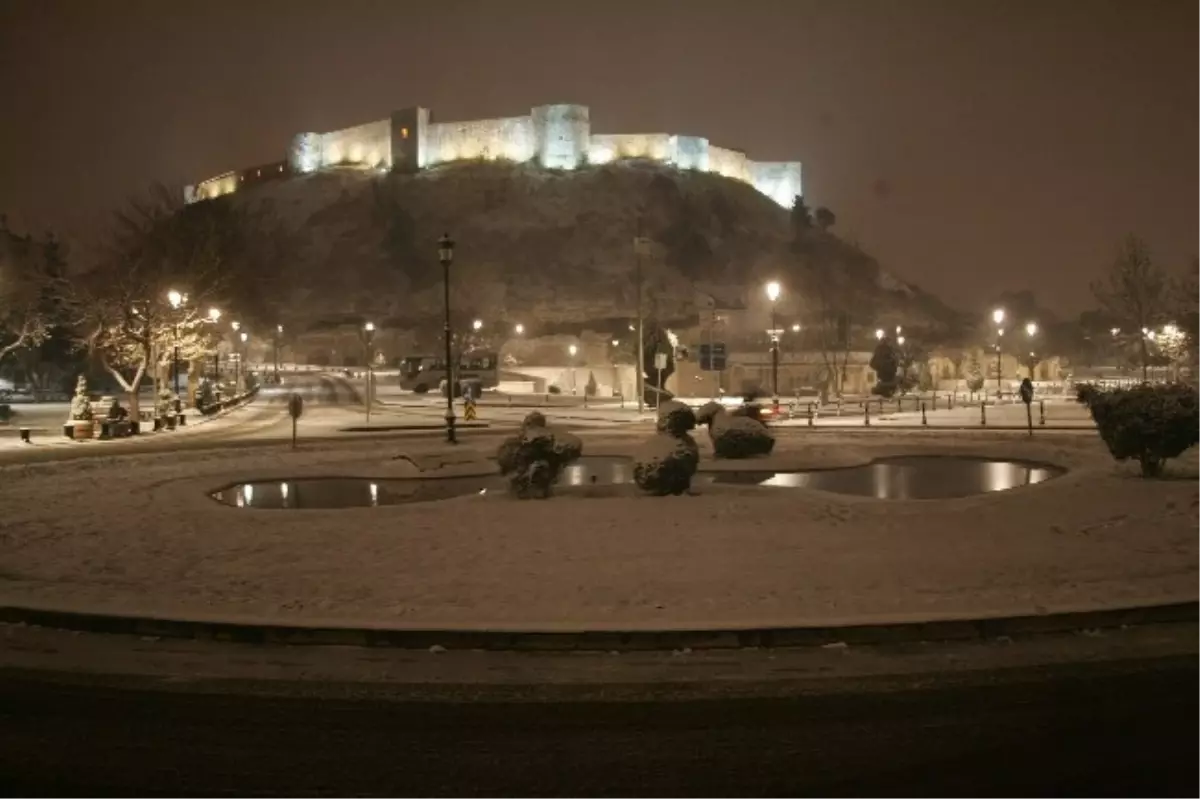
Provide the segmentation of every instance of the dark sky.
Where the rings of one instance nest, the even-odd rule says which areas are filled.
[[[440,120],[516,115],[549,101],[590,105],[593,131],[695,133],[761,160],[803,160],[807,201],[836,210],[839,227],[895,271],[963,307],[980,306],[1001,289],[1034,288],[1042,301],[1071,313],[1088,303],[1087,283],[1126,231],[1144,235],[1163,264],[1184,266],[1197,248],[1197,3],[1193,0],[724,0],[611,0],[607,2],[494,0],[78,0],[0,0],[0,208],[16,225],[57,227],[75,235],[94,228],[103,211],[156,180],[184,183],[236,167],[281,158],[293,132],[344,128],[413,104],[429,106]]]

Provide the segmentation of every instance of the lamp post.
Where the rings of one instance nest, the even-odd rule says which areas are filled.
[[[1001,381],[1002,375],[1002,338],[1004,334],[1004,330],[1001,326],[1005,318],[1005,310],[997,308],[993,311],[992,318],[997,327],[996,351],[997,373],[996,377],[997,389],[997,396],[998,402],[1002,395],[1002,385]]]
[[[364,326],[364,335],[366,370],[365,374],[366,380],[365,394],[366,422],[370,424],[371,410],[373,399],[372,364],[373,358],[373,339],[376,327],[373,322],[367,321]]]
[[[577,387],[575,365],[575,357],[578,351],[576,344],[571,344],[568,348],[570,359],[571,383],[572,395],[577,394]]]
[[[239,390],[244,390],[245,371],[243,367],[243,363],[246,351],[246,345],[248,338],[248,332],[242,331],[239,336],[241,345],[239,350],[238,363],[238,371],[236,379]]]
[[[1025,326],[1025,331],[1028,339],[1032,340],[1038,334],[1038,326],[1036,322],[1030,321]],[[1028,367],[1028,376],[1031,381],[1034,379],[1034,352],[1030,351],[1030,359]]]
[[[214,392],[219,391],[219,347],[214,344],[213,361],[213,374]],[[221,311],[214,307],[209,309],[208,314],[208,320],[215,325],[218,324],[221,316]]]
[[[524,334],[525,328],[523,324],[517,323],[514,328],[515,333],[519,336]]]
[[[781,293],[781,285],[774,280],[766,284],[765,290],[770,303],[770,317],[771,327],[770,331],[771,349],[771,376],[773,397],[778,405],[778,363],[779,359],[777,326],[776,319],[776,302]]]
[[[273,341],[273,354],[274,358],[273,375],[273,382],[279,384],[279,367],[280,345],[280,338],[283,332],[283,324],[277,324]]]
[[[454,396],[454,373],[452,363],[450,288],[450,266],[453,258],[454,242],[447,232],[438,240],[438,257],[443,268],[444,288],[444,335],[446,375],[446,410],[445,414],[447,443],[456,443],[455,428],[455,419],[453,402]]]
[[[172,379],[173,389],[176,399],[176,412],[178,412],[179,382],[179,331],[178,312],[180,308],[186,301],[187,296],[173,289],[167,293],[168,300],[174,312],[173,317],[173,343],[172,366]]]

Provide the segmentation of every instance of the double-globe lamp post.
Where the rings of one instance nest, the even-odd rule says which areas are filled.
[[[447,443],[456,443],[454,406],[454,374],[452,354],[450,291],[450,266],[453,260],[454,242],[447,233],[443,233],[438,242],[438,257],[443,268],[444,288],[444,333],[446,384],[446,410],[445,415]]]
[[[172,376],[172,383],[177,405],[176,410],[178,412],[179,380],[179,325],[177,313],[187,300],[187,296],[173,289],[167,292],[167,298],[174,313],[172,321],[173,331]]]
[[[996,376],[997,392],[997,400],[999,401],[1002,397],[1002,344],[1004,332],[1003,324],[1005,317],[1005,310],[997,308],[993,311],[992,318],[997,327],[996,350],[997,372]]]
[[[770,303],[770,326],[771,354],[771,372],[772,390],[775,404],[778,404],[778,376],[779,354],[779,341],[776,312],[776,302],[781,294],[781,285],[776,281],[772,281],[766,284],[765,290]]]

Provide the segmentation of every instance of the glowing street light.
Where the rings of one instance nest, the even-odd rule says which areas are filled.
[[[477,319],[472,322],[472,327],[474,331],[478,331],[482,328],[483,324],[482,320]]]
[[[179,324],[177,318],[173,325],[172,377],[173,389],[176,399],[176,411],[179,412]],[[187,301],[187,295],[171,288],[167,293],[167,299],[173,310],[177,310]]]
[[[1111,336],[1115,337],[1119,335],[1121,331],[1119,327],[1111,327],[1110,332]]]
[[[794,323],[791,328],[792,332],[797,333],[801,332],[801,325],[798,323]]]
[[[781,286],[776,280],[766,283],[765,290],[766,294],[771,304],[770,308],[772,388],[775,404],[778,405],[778,363],[779,355],[776,316],[776,302],[781,294]]]
[[[997,365],[997,373],[996,377],[997,387],[997,396],[998,402],[1002,395],[1002,388],[1001,384],[1002,374],[1002,348],[1001,344],[1004,331],[1000,326],[1004,322],[1005,316],[1005,312],[1002,308],[993,309],[992,318],[998,328],[997,333],[996,355]]]
[[[1036,335],[1038,331],[1038,325],[1034,322],[1031,321],[1026,324],[1025,329],[1027,336],[1032,337]]]
[[[905,337],[903,336],[898,336],[897,339],[897,344],[901,346],[903,346],[905,342]]]
[[[525,331],[524,324],[519,323],[515,325],[514,330],[517,335],[523,335]]]
[[[167,297],[172,308],[177,309],[185,302],[187,296],[173,289],[167,292]]]
[[[571,390],[573,395],[577,393],[577,387],[575,365],[575,357],[578,351],[577,347],[574,343],[568,346],[568,351],[570,358],[571,380]]]
[[[219,322],[219,320],[222,314],[218,308],[213,307],[209,309],[208,313],[208,317],[211,322],[215,323]]]
[[[876,339],[881,341],[885,335],[885,331],[880,328],[875,330],[875,335]]]

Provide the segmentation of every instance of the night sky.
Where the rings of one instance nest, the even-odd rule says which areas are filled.
[[[964,308],[981,307],[999,290],[1034,288],[1042,301],[1072,313],[1089,303],[1087,283],[1127,231],[1143,235],[1163,265],[1184,267],[1197,248],[1197,3],[1193,0],[1008,0],[806,0],[543,2],[512,0],[156,0],[1,0],[0,5],[0,209],[15,227],[54,227],[76,238],[96,229],[105,211],[156,180],[183,184],[240,166],[281,158],[293,132],[335,129],[384,117],[393,109],[418,104],[432,108],[437,121],[525,114],[532,105],[570,101],[590,106],[593,132],[688,132],[746,152],[756,160],[802,160],[808,204],[832,207],[842,234],[856,239],[887,267]]]

